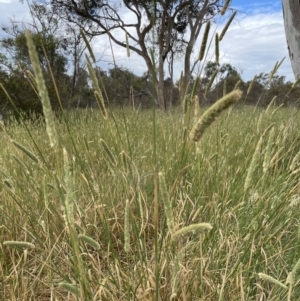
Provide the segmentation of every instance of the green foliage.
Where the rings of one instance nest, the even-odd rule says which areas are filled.
[[[66,67],[67,59],[59,53],[59,40],[52,35],[47,35],[44,33],[33,33],[32,37],[37,50],[40,62],[43,69],[49,71],[48,60],[53,73],[58,76],[66,71]],[[12,61],[12,65],[19,65],[23,66],[28,69],[31,64],[28,53],[27,45],[25,36],[23,32],[18,32],[15,37],[11,38],[4,38],[1,42],[1,46],[8,51],[13,54]]]
[[[20,112],[15,111],[12,104],[9,101],[3,90],[0,91],[2,103],[8,103],[12,112],[15,116],[19,116],[19,113],[24,113],[28,118],[33,113],[39,115],[43,112],[38,95],[36,90],[35,81],[32,76],[33,72],[27,48],[26,39],[23,31],[17,31],[15,37],[5,38],[1,40],[1,48],[10,55],[3,58],[1,62],[3,71],[0,75],[0,81],[9,95],[15,106]],[[61,98],[66,100],[69,92],[68,87],[70,80],[66,73],[67,59],[61,52],[59,41],[52,35],[46,35],[46,33],[33,33],[32,37],[37,50],[38,55],[51,101],[52,107],[55,111],[59,109],[60,105],[56,93],[56,87],[59,89]],[[57,81],[54,85],[51,74],[51,72]]]
[[[19,70],[14,70],[8,75],[6,72],[0,73],[0,81],[6,90],[14,104],[18,109],[20,111],[15,111],[8,98],[6,94],[1,88],[0,91],[1,104],[3,107],[6,103],[13,114],[16,118],[20,118],[19,114],[21,114],[23,117],[30,118],[30,115],[34,114],[40,115],[42,112],[42,107],[38,97],[27,76],[22,72],[17,71]]]
[[[277,74],[273,75],[270,82],[270,73],[260,73],[256,78],[254,82],[253,87],[250,92],[245,103],[252,104],[258,103],[256,104],[263,106],[267,106],[271,101],[274,96],[277,96],[276,104],[278,105],[282,104],[286,106],[292,105],[295,106],[299,106],[300,95],[300,91],[299,87],[292,89],[293,83],[285,81],[285,77]],[[245,84],[245,88],[249,87],[250,81]]]
[[[239,87],[246,95],[243,101],[243,104],[267,107],[273,99],[276,95],[275,105],[292,106],[299,107],[300,93],[300,87],[290,82],[286,81],[284,76],[279,75],[277,72],[261,73],[254,78],[253,80],[245,82],[237,69],[228,63],[220,65],[215,62],[209,61],[204,65],[203,75],[200,80],[200,84],[197,93],[201,104],[212,104],[222,96],[223,96],[224,86],[227,93],[231,92],[236,86],[239,81]],[[218,69],[218,73],[213,82],[210,81]],[[209,95],[205,92],[209,85],[211,85]],[[194,83],[193,79],[190,81],[190,88]]]

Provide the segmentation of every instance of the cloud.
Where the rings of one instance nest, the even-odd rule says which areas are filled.
[[[10,26],[11,22],[11,20],[13,20],[17,22],[29,22],[30,20],[30,16],[28,8],[26,3],[22,4],[20,1],[16,0],[0,0],[0,25],[1,27],[6,26]],[[0,32],[0,39],[3,35],[3,32]]]
[[[237,64],[241,66],[244,71],[243,77],[248,79],[261,72],[270,72],[273,68],[276,62],[279,61],[285,57],[286,59],[279,70],[279,74],[284,75],[289,80],[294,80],[294,76],[291,68],[286,41],[282,12],[278,11],[279,12],[262,13],[240,17],[229,29],[220,45],[221,57],[223,61],[230,63],[234,65]]]

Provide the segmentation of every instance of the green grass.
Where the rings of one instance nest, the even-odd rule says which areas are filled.
[[[178,111],[166,113],[115,109],[108,111],[109,118],[105,121],[99,111],[79,111],[66,115],[66,122],[56,123],[60,147],[50,148],[45,126],[42,122],[25,126],[10,124],[1,132],[0,167],[0,238],[0,300],[169,300],[172,295],[174,300],[298,300],[300,296],[297,270],[290,290],[258,277],[258,273],[264,273],[284,283],[300,257],[299,234],[299,172],[300,162],[293,160],[300,150],[299,129],[299,115],[297,110],[284,108],[266,110],[243,107],[228,110],[208,128],[199,143],[190,142],[188,135],[194,121]],[[173,241],[172,233],[187,226],[201,223],[210,223],[214,228],[194,233],[190,231],[180,238]],[[169,229],[166,216],[165,203],[171,205],[175,229]],[[35,247],[15,247],[5,241],[31,242]],[[261,136],[262,138],[256,157],[252,159]],[[273,141],[269,139],[272,130],[274,134]],[[163,174],[166,186],[160,181]],[[249,181],[245,190],[247,176]]]

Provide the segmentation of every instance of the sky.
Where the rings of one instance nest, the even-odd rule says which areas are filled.
[[[279,70],[279,75],[285,76],[287,80],[294,81],[294,77],[289,59],[284,29],[281,0],[232,0],[230,7],[238,11],[235,19],[229,28],[224,38],[220,43],[220,63],[229,63],[233,66],[241,73],[244,80],[250,80],[256,75],[262,72],[270,72],[273,68],[277,61],[285,59]],[[0,0],[0,39],[3,35],[1,29],[4,25],[8,25],[11,19],[16,21],[25,22],[30,20],[27,5],[22,3],[18,0]],[[145,63],[139,56],[132,53],[129,59],[126,55],[126,50],[117,46],[113,46],[114,56],[116,60],[117,64],[129,69],[137,75],[143,74],[147,69]],[[99,64],[101,68],[112,68],[112,56],[108,41],[102,36],[97,39],[93,44],[93,48],[98,58],[100,59]],[[178,78],[183,68],[182,62],[175,63],[175,77]],[[218,25],[216,32],[220,33],[229,17],[227,15]],[[201,33],[195,47],[194,57],[196,58],[201,44],[202,36]],[[214,43],[212,43],[212,48],[209,52],[207,58],[213,58]]]

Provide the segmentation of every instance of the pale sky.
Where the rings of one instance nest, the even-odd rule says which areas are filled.
[[[283,21],[281,0],[232,0],[231,7],[237,9],[238,13],[234,21],[220,44],[220,63],[229,63],[235,67],[242,73],[242,78],[247,81],[252,79],[254,75],[264,72],[270,72],[276,63],[285,57],[285,60],[279,70],[279,75],[286,76],[287,80],[295,81],[288,55]],[[1,31],[2,25],[8,25],[11,18],[17,21],[30,21],[27,4],[23,4],[17,0],[0,0],[0,37],[4,35]],[[130,58],[127,58],[125,49],[113,45],[113,49],[117,64],[127,68],[139,75],[146,71],[146,66],[143,60],[139,56],[132,54]],[[112,58],[111,51],[108,47],[108,41],[103,37],[99,37],[92,45],[97,56],[104,61],[98,64],[105,69],[105,65],[112,69]],[[183,67],[183,63],[177,62],[175,66],[175,77],[178,77]],[[196,45],[194,57],[198,55],[202,38],[200,34],[199,40]],[[221,32],[223,27],[227,20],[225,20],[218,25],[217,32]],[[212,43],[211,54],[213,51],[214,43]]]

